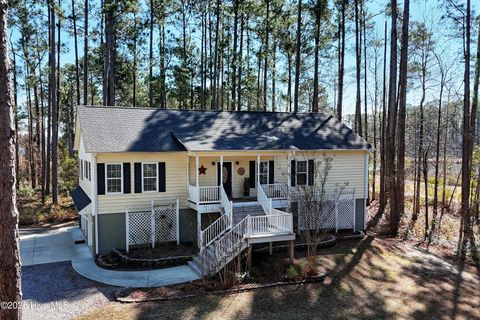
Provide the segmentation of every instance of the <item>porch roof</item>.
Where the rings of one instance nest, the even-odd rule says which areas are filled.
[[[81,130],[87,152],[150,152],[183,151],[282,150],[299,150],[370,149],[371,145],[333,116],[323,113],[250,112],[177,110],[115,107],[91,107],[79,106],[78,111]]]

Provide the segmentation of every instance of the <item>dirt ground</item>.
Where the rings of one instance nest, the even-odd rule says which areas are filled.
[[[415,246],[408,242],[397,240],[385,240],[368,236],[362,240],[341,242],[335,247],[319,250],[318,261],[321,268],[327,275],[324,283],[295,286],[280,287],[228,295],[217,295],[213,294],[179,300],[128,304],[110,303],[80,317],[80,319],[114,318],[119,319],[361,319],[480,319],[480,273],[470,265],[458,265]]]

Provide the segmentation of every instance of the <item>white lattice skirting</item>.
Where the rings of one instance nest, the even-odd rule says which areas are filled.
[[[355,192],[337,196],[333,195],[325,196],[321,204],[318,204],[318,210],[316,210],[316,214],[313,214],[312,210],[308,210],[308,206],[315,206],[315,204],[307,203],[300,195],[298,201],[298,230],[301,231],[312,229],[316,229],[318,225],[321,229],[334,229],[337,231],[340,229],[355,229]]]
[[[137,245],[150,245],[154,248],[156,243],[177,241],[175,242],[179,243],[179,205],[178,200],[174,204],[170,204],[157,206],[152,206],[151,210],[145,210],[132,212],[126,209],[126,251],[129,252],[129,247]]]

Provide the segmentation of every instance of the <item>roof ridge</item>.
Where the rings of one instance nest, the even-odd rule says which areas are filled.
[[[79,105],[76,107],[81,107],[95,109],[121,109],[125,110],[125,109],[129,110],[133,109],[138,110],[154,110],[177,111],[195,112],[214,113],[228,113],[232,114],[239,113],[254,113],[261,114],[259,113],[270,114],[310,114],[327,115],[329,116],[333,114],[325,112],[319,112],[299,111],[295,112],[283,111],[273,111],[251,110],[210,110],[188,109],[174,109],[170,108],[150,107],[143,107],[121,106],[117,105],[113,106],[95,105]]]

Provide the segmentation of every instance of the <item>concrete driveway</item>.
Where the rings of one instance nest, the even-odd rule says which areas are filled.
[[[21,229],[20,234],[20,253],[23,266],[30,266],[48,263],[70,261],[73,268],[77,273],[89,279],[105,284],[121,287],[156,287],[181,283],[188,282],[201,278],[196,272],[187,265],[178,266],[169,268],[137,271],[121,271],[109,270],[101,268],[96,264],[86,244],[75,244],[75,240],[79,240],[83,238],[80,229],[76,226],[68,226],[53,229],[37,228],[29,228]]]
[[[22,265],[27,266],[48,263],[66,261],[81,260],[92,257],[88,248],[85,244],[75,244],[74,241],[83,238],[77,226],[68,225],[64,227],[54,228],[20,228],[20,252]]]

